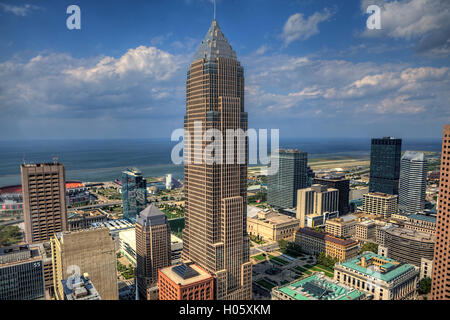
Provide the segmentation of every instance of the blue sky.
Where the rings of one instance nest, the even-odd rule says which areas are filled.
[[[279,128],[282,137],[366,137],[393,135],[401,137],[440,137],[443,123],[450,123],[450,2],[443,0],[348,0],[344,1],[302,0],[217,0],[217,21],[245,67],[246,87],[245,106],[249,114],[249,128]],[[213,6],[210,0],[154,0],[76,1],[52,0],[42,1],[0,0],[0,139],[57,138],[169,138],[172,130],[182,127],[185,108],[185,77],[192,57],[210,25],[213,17]],[[381,30],[367,30],[365,10],[369,4],[378,4],[381,9]],[[66,25],[66,7],[76,3],[81,9],[81,30],[67,30]]]

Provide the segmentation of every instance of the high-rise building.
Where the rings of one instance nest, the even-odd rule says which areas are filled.
[[[385,137],[378,139],[376,138],[371,140],[370,171],[369,192],[380,192],[382,193],[398,195],[401,151],[402,140],[391,137]]]
[[[387,194],[378,192],[372,192],[374,193],[363,194],[363,212],[374,215],[381,215],[385,218],[390,218],[392,214],[397,214],[398,210],[398,195]]]
[[[21,165],[21,174],[23,198],[24,223],[25,227],[25,238],[27,243],[36,243],[48,241],[55,233],[61,232],[67,230],[67,213],[66,202],[65,169],[62,164],[55,162],[56,163],[24,164]]]
[[[70,277],[68,279],[62,280],[62,284],[64,292],[64,300],[102,300],[90,278],[89,277],[88,273],[84,273],[82,276]]]
[[[300,221],[300,227],[303,228],[306,226],[310,227],[314,227],[325,224],[328,219],[339,217],[338,206],[339,191],[333,188],[329,188],[325,185],[315,184],[308,188],[298,190],[297,205],[297,211],[296,216]]]
[[[141,171],[135,168],[131,168],[133,169],[128,169],[122,172],[122,190],[123,212],[123,218],[133,223],[136,221],[136,218],[139,213],[146,208],[147,204],[147,190],[146,179],[142,175]]]
[[[238,140],[237,149],[234,138],[229,148],[225,138],[218,151],[224,161],[217,163],[203,160],[204,148],[210,143],[201,139],[206,129],[217,129],[225,136],[230,130],[247,132],[247,114],[244,110],[244,70],[237,59],[236,54],[222,32],[216,20],[213,21],[195,56],[188,72],[186,85],[187,105],[184,123],[185,135],[184,143],[186,207],[182,259],[191,261],[215,277],[215,300],[234,299],[252,299],[252,265],[249,259],[250,244],[246,229],[248,144],[246,137]],[[238,150],[227,154],[228,149]]]
[[[307,160],[307,153],[297,150],[287,150],[281,149],[271,154],[271,163],[274,163],[278,162],[278,171],[274,174],[268,174],[267,204],[277,208],[292,208],[296,206],[297,200],[297,190],[308,187],[308,175],[312,174],[308,171]]]
[[[85,273],[88,273],[100,296],[105,300],[118,300],[117,264],[116,259],[115,245],[114,241],[110,235],[108,228],[100,228],[96,229],[88,229],[77,231],[57,233],[51,240],[53,267],[53,277],[56,300],[64,300],[64,290],[62,281],[75,273],[80,276]]]
[[[318,178],[317,177],[313,179],[313,184],[318,184],[325,185],[331,188],[337,189],[339,192],[338,211],[341,216],[346,214],[350,211],[349,204],[350,180],[343,177],[334,176],[326,176]]]
[[[45,300],[45,285],[43,259],[43,255],[39,246],[21,245],[0,248],[0,300]]]
[[[404,213],[411,214],[424,211],[425,205],[426,187],[427,179],[427,173],[428,163],[423,152],[406,151],[401,159],[399,190],[399,196],[398,200],[399,204],[399,211]]]
[[[436,227],[436,234],[433,267],[432,288],[431,292],[433,300],[450,300],[450,241],[448,237],[448,233],[450,228],[450,185],[449,181],[450,161],[450,125],[444,125],[440,171],[440,177],[437,220]]]
[[[171,238],[170,227],[166,215],[162,212],[153,204],[151,204],[139,214],[136,223],[135,234],[136,232],[136,276],[140,299],[149,300],[150,295],[147,290],[155,286],[158,281],[158,269],[171,265]]]

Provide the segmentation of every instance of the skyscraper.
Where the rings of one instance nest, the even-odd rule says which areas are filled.
[[[140,299],[149,299],[149,295],[147,290],[156,285],[158,281],[158,269],[166,267],[171,264],[171,238],[170,227],[166,215],[161,212],[153,203],[140,213],[136,221],[136,226],[135,230],[136,236],[136,275]]]
[[[105,300],[118,300],[117,264],[116,259],[115,245],[114,241],[110,235],[108,228],[99,228],[97,229],[90,229],[68,232],[62,232],[55,235],[51,240],[53,267],[53,277],[56,299],[59,300],[64,300],[64,290],[62,281],[78,272],[78,276],[88,273],[100,296]]]
[[[338,205],[339,197],[338,199],[339,190],[332,188],[328,188],[326,185],[315,184],[310,187],[298,190],[298,195],[297,200],[298,200],[296,217],[300,220],[300,228],[304,228],[305,226],[314,227],[325,224],[328,219],[334,218],[339,216]]]
[[[380,139],[372,139],[371,142],[370,169],[370,173],[369,192],[380,192],[382,193],[398,195],[401,151],[402,140],[391,137],[385,137]]]
[[[401,159],[399,187],[399,210],[405,213],[414,213],[423,211],[425,206],[426,186],[427,171],[428,165],[424,153],[411,151],[406,151]]]
[[[215,277],[215,300],[234,299],[252,299],[252,267],[249,257],[249,240],[246,230],[247,178],[247,137],[239,146],[245,161],[238,161],[239,152],[227,153],[227,143],[225,140],[218,151],[222,154],[222,159],[227,159],[226,163],[209,163],[201,159],[207,142],[195,143],[194,139],[188,141],[188,137],[202,137],[206,129],[218,129],[224,136],[227,130],[247,130],[247,114],[244,110],[244,71],[232,48],[223,34],[216,20],[213,21],[195,56],[187,75],[186,87],[187,105],[184,123],[185,133],[184,145],[186,202],[185,227],[183,234],[183,250],[182,257],[184,261],[190,260],[204,269]],[[198,123],[202,126],[201,131],[193,129]]]
[[[328,186],[328,187],[337,189],[339,192],[339,201],[338,206],[339,204],[338,210],[340,215],[344,215],[348,213],[350,209],[349,206],[350,181],[344,177],[332,176],[326,176],[318,178],[317,177],[313,179],[313,184],[319,184]]]
[[[297,150],[287,150],[281,149],[271,155],[271,163],[278,161],[278,171],[272,175],[268,175],[268,182],[267,201],[269,205],[279,208],[292,208],[296,206],[297,202],[297,190],[308,187],[308,178],[307,153]]]
[[[23,198],[23,204],[25,231],[25,238],[27,243],[36,243],[48,241],[55,233],[67,230],[67,217],[66,198],[65,175],[65,169],[62,164],[55,162],[56,163],[24,164],[21,165],[21,174]]]
[[[147,204],[147,197],[146,180],[138,169],[132,168],[133,169],[128,169],[122,172],[122,189],[123,211],[123,218],[128,220],[133,223],[135,222],[138,214],[143,210],[144,210]]]
[[[441,158],[440,177],[437,220],[436,227],[436,238],[433,263],[432,286],[432,290],[431,291],[433,300],[450,300],[450,241],[448,237],[448,233],[450,228],[450,185],[449,181],[450,161],[450,125],[448,124],[444,126]]]

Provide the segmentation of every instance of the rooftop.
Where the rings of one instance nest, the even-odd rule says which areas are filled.
[[[318,272],[302,280],[298,280],[284,286],[278,288],[279,291],[297,300],[358,300],[364,297],[365,293],[339,283],[330,278],[328,278]]]
[[[435,238],[432,234],[415,230],[403,228],[395,226],[392,226],[392,227],[385,229],[387,233],[405,239],[423,242],[429,242],[434,243]]]
[[[167,218],[165,214],[160,210],[152,203],[139,213],[139,217],[135,221],[141,225],[150,225],[148,226],[157,225],[161,225],[167,223]]]
[[[207,280],[213,276],[195,264],[189,262],[187,263],[182,263],[174,266],[170,266],[165,268],[160,269],[160,272],[165,275],[175,283],[179,285],[184,286],[192,284],[196,282]]]
[[[99,294],[86,273],[84,275],[78,278],[79,279],[69,277],[69,278],[61,281],[63,286],[64,293],[66,300],[102,300]]]
[[[408,216],[409,219],[413,219],[427,221],[427,222],[436,223],[436,217],[432,216],[430,216],[419,214],[412,214]]]
[[[384,281],[389,282],[397,277],[415,269],[415,267],[409,264],[401,263],[389,258],[384,257],[371,252],[364,252],[364,253],[354,258],[337,264],[348,268],[361,273],[367,276],[375,277],[376,279]]]

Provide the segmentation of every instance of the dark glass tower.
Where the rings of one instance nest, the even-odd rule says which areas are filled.
[[[147,198],[146,181],[143,177],[141,172],[138,169],[134,168],[122,172],[122,189],[123,211],[123,218],[133,223],[135,223],[137,215],[146,208],[147,202]]]
[[[371,139],[370,173],[369,192],[378,192],[395,195],[398,195],[399,187],[400,166],[401,154],[401,148],[402,140],[391,137],[380,138]]]
[[[278,172],[268,176],[268,193],[267,197],[269,205],[279,208],[292,208],[297,206],[297,190],[308,187],[308,178],[307,153],[297,150],[286,150],[280,149],[279,151],[274,153],[271,155],[272,161],[278,161],[279,165]]]

